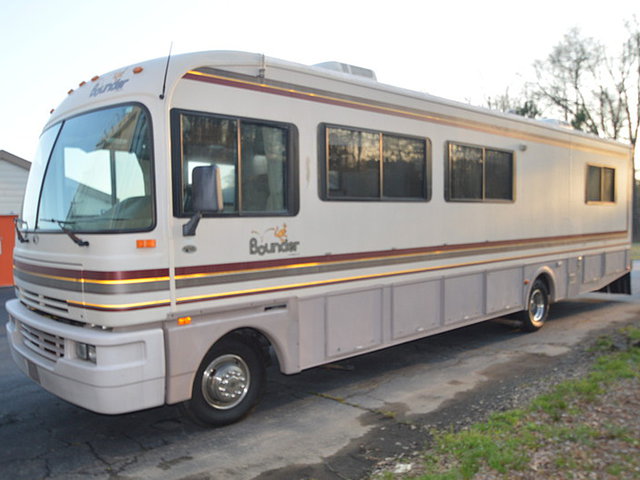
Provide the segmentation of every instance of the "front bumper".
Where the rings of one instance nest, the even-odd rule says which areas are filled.
[[[67,325],[40,315],[28,309],[17,300],[11,300],[5,305],[9,316],[7,333],[13,359],[22,372],[51,393],[74,404],[98,413],[109,414],[120,414],[158,406],[165,404],[165,369],[164,338],[162,328],[151,328],[128,332],[112,332]],[[79,342],[96,346],[97,362],[93,363],[76,357],[74,345]]]

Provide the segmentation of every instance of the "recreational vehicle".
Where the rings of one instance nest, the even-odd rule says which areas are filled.
[[[597,289],[628,293],[632,167],[629,147],[540,122],[482,109],[378,83],[371,71],[332,62],[310,67],[245,52],[206,52],[144,62],[82,82],[52,114],[43,131],[30,172],[22,214],[18,222],[14,266],[16,298],[8,302],[8,338],[14,360],[24,373],[51,393],[94,412],[117,414],[183,402],[196,419],[216,426],[236,421],[253,409],[265,387],[265,367],[271,358],[287,374],[520,311],[523,330],[536,331],[547,321],[551,303]]]

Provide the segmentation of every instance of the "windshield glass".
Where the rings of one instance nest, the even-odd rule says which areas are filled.
[[[32,174],[36,178],[49,157],[42,182],[30,181],[25,198],[23,217],[29,230],[90,232],[150,230],[154,224],[151,139],[151,129],[147,112],[139,106],[125,105],[97,111],[74,117],[49,129],[43,134]],[[42,185],[41,194],[37,194],[35,183]]]

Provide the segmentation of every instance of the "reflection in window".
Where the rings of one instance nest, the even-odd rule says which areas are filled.
[[[485,149],[485,199],[496,200],[513,200],[513,155],[509,152],[487,149]]]
[[[448,201],[513,201],[513,191],[514,174],[513,153],[489,148],[449,143],[449,170]]]
[[[222,214],[266,213],[277,214],[289,213],[291,207],[288,195],[290,161],[289,160],[289,127],[240,119],[233,119],[205,114],[175,113],[179,119],[180,151],[179,159],[180,163],[181,214],[192,214],[191,186],[193,169],[198,166],[216,165],[221,173],[221,184],[224,207]]]
[[[450,144],[450,194],[452,199],[482,199],[483,167],[483,152],[481,148]]]
[[[329,193],[331,197],[362,197],[366,198],[379,197],[380,174],[379,161],[379,135],[361,131],[331,128],[328,135],[329,177]]]
[[[340,127],[326,127],[326,186],[325,197],[330,199],[428,199],[427,180],[427,140]]]
[[[384,196],[402,198],[428,198],[425,185],[426,145],[424,140],[387,135],[383,135],[384,181]]]
[[[146,111],[136,106],[127,105],[95,111],[72,118],[63,123],[52,150],[44,179],[40,198],[36,228],[43,230],[57,230],[63,229],[81,232],[146,230],[151,228],[154,222],[152,193],[153,175],[151,149],[151,127]]]
[[[589,165],[587,168],[586,191],[586,202],[606,202],[611,203],[615,202],[615,168],[600,167]]]

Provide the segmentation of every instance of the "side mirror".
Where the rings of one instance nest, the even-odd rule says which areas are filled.
[[[214,164],[209,166],[201,166],[195,167],[192,171],[192,201],[194,213],[189,222],[183,225],[183,236],[194,236],[199,222],[203,214],[221,212],[223,207],[220,169]]]

